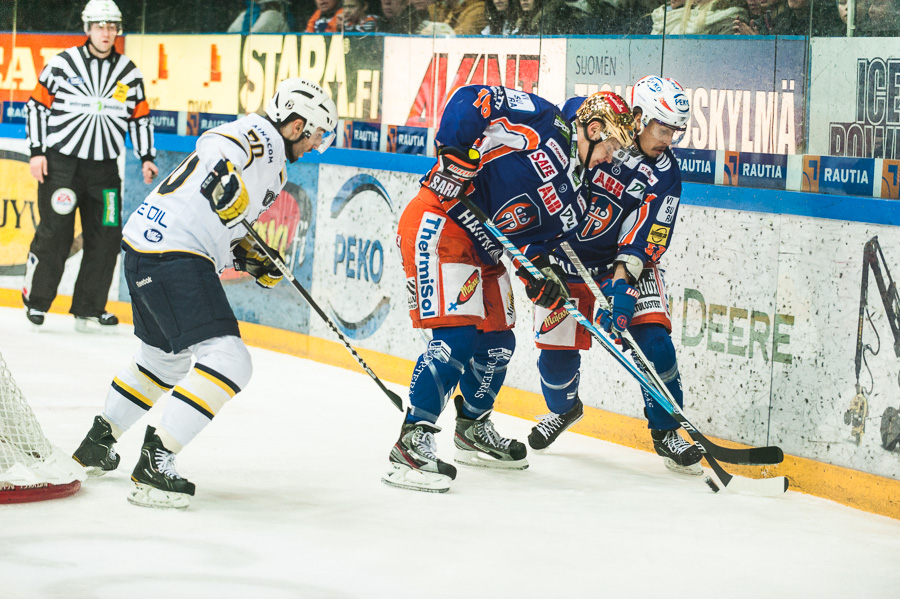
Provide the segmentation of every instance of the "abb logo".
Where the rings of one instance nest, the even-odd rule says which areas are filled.
[[[555,214],[562,209],[562,204],[552,183],[547,183],[547,184],[539,188],[538,189],[543,204],[551,215]]]
[[[537,93],[537,86],[540,67],[540,55],[508,55],[473,53],[464,55],[457,68],[448,87],[449,58],[447,53],[438,53],[433,55],[409,112],[406,125],[413,126],[435,126],[439,123],[446,101],[453,91],[464,85],[479,84],[512,88],[529,93]]]
[[[551,161],[549,155],[542,150],[537,150],[528,156],[543,182],[546,182],[557,176],[558,172],[556,168]]]
[[[592,181],[594,184],[602,188],[617,198],[621,198],[624,189],[624,185],[616,179],[600,170],[599,169]]]

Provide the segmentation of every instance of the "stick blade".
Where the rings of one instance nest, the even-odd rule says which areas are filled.
[[[789,489],[789,482],[787,478],[783,476],[770,478],[758,479],[752,479],[738,476],[734,476],[722,490],[729,493],[765,497],[774,497],[782,495]]]
[[[385,391],[391,401],[399,411],[403,412],[403,404],[402,400],[399,395],[394,392],[390,390],[385,388]]]

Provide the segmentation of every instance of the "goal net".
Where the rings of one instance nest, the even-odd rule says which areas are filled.
[[[84,471],[71,457],[52,445],[45,436],[36,418],[16,385],[4,359],[0,353],[0,504],[30,502],[69,496],[78,491],[85,476]]]

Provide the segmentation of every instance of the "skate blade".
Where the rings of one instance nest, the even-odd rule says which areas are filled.
[[[679,465],[670,458],[664,458],[664,463],[667,469],[678,474],[689,476],[700,476],[704,474],[703,469],[700,463],[697,463],[690,466],[683,466]]]
[[[515,460],[499,460],[482,452],[458,449],[453,460],[460,464],[470,466],[498,469],[519,470],[527,469],[529,465],[527,459]]]
[[[388,485],[409,490],[436,493],[443,493],[449,490],[451,480],[448,476],[437,473],[424,472],[420,470],[415,470],[406,466],[396,464],[392,464],[391,469],[382,476],[382,482]]]
[[[76,332],[91,334],[102,334],[100,335],[116,334],[118,325],[104,325],[91,321],[80,320],[76,318],[74,327]]]
[[[131,503],[143,507],[148,507],[162,509],[175,509],[184,510],[190,505],[190,496],[183,493],[170,492],[159,489],[140,483],[135,483],[135,488],[129,493],[128,500]]]

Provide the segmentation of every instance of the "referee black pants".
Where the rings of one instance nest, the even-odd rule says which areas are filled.
[[[122,237],[121,208],[121,181],[116,160],[98,161],[74,158],[49,149],[47,153],[48,171],[43,183],[38,185],[38,204],[40,220],[30,247],[23,297],[26,307],[42,311],[48,310],[56,296],[59,283],[74,240],[75,211],[79,213],[82,227],[83,253],[81,265],[74,288],[70,313],[79,316],[98,316],[104,312]],[[75,198],[75,210],[69,210],[73,191]]]

